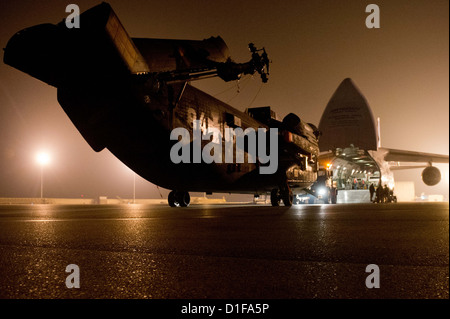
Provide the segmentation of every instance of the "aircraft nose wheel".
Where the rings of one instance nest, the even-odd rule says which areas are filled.
[[[185,207],[189,206],[190,202],[190,196],[188,192],[180,191],[171,191],[169,194],[168,198],[168,202],[170,207]]]

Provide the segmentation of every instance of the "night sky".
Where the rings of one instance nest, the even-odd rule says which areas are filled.
[[[383,147],[445,154],[449,154],[449,1],[380,0],[328,1],[266,1],[262,0],[192,1],[171,0],[157,1],[109,1],[131,37],[190,39],[198,40],[220,35],[228,46],[235,62],[246,62],[251,58],[246,45],[251,41],[258,47],[265,47],[271,60],[269,83],[262,85],[258,76],[242,78],[238,86],[236,82],[225,83],[219,79],[200,81],[193,84],[242,111],[251,106],[272,106],[281,118],[291,112],[298,114],[303,120],[317,125],[328,101],[342,80],[350,76],[367,99],[375,117],[381,117],[381,141]],[[0,67],[0,197],[40,197],[40,171],[34,156],[40,150],[46,150],[52,154],[52,163],[46,168],[44,197],[95,197],[101,195],[112,197],[131,198],[133,193],[133,173],[107,150],[96,154],[78,132],[57,102],[56,89],[1,62]],[[100,3],[99,1],[19,1],[0,1],[0,44],[3,49],[12,35],[21,29],[42,23],[57,23],[66,18],[65,7],[71,3],[78,4],[82,12]],[[395,172],[396,181],[415,181],[416,195],[423,193],[448,195],[448,164],[438,165],[444,178],[436,187],[425,186],[420,179],[421,169]],[[156,186],[139,177],[136,181],[136,198],[156,198],[160,196]],[[381,11],[381,29],[366,29],[366,5],[376,3]],[[162,195],[166,198],[168,191],[162,189]]]

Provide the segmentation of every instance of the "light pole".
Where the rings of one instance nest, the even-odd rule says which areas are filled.
[[[43,196],[43,176],[44,166],[48,165],[50,162],[50,157],[48,153],[42,152],[37,154],[36,159],[41,169],[40,175],[41,183],[41,188],[40,197],[42,200]]]

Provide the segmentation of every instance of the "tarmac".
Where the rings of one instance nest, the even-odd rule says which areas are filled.
[[[121,205],[1,205],[0,213],[0,299],[15,299],[211,299],[449,299],[449,203],[398,203],[386,204],[300,205],[289,208],[264,205],[192,205],[186,208],[171,208],[165,205],[125,204]],[[65,271],[70,264],[79,267],[79,288],[68,288],[67,281],[71,273]],[[378,273],[372,270],[370,265],[378,266]],[[380,288],[368,286],[378,281]]]

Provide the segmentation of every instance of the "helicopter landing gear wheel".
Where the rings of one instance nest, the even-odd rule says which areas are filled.
[[[271,205],[275,207],[280,205],[280,197],[279,192],[277,188],[274,189],[272,189],[270,197],[271,203]]]
[[[171,191],[168,196],[168,202],[170,207],[185,207],[189,206],[190,202],[190,196],[188,192],[180,191]]]
[[[190,202],[190,196],[188,192],[177,192],[175,195],[177,201],[180,207],[185,207],[189,206]]]
[[[282,187],[279,190],[278,188],[272,189],[270,198],[272,206],[279,206],[282,199],[284,206],[291,207],[293,203],[293,194],[288,185],[286,183],[286,185]]]
[[[293,194],[291,190],[287,184],[280,188],[280,190],[281,198],[284,204],[284,206],[291,207],[293,203]]]
[[[168,196],[168,202],[170,207],[176,207],[178,206],[175,197],[175,191],[171,191]]]

